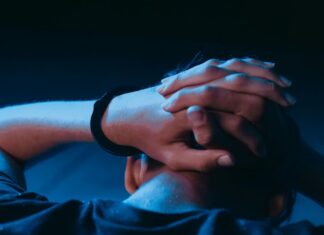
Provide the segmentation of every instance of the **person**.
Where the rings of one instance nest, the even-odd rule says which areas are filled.
[[[319,203],[324,205],[324,159],[301,140],[295,125],[285,110],[296,102],[287,90],[291,82],[272,71],[274,64],[249,58],[224,61],[213,59],[165,79],[160,86],[127,93],[114,97],[106,107],[100,125],[106,138],[118,145],[129,146],[141,150],[144,154],[128,157],[125,172],[125,187],[132,195],[122,202],[95,199],[88,202],[72,200],[63,203],[49,202],[44,196],[26,191],[22,168],[24,162],[59,144],[75,141],[94,141],[89,125],[95,101],[77,101],[43,102],[4,107],[0,111],[0,234],[279,234],[324,234],[323,226],[315,227],[307,221],[280,227],[280,222],[288,216],[292,204],[291,195],[294,190],[301,192]]]

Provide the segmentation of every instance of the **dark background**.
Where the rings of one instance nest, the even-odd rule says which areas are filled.
[[[293,80],[294,84],[292,89],[298,99],[297,105],[291,110],[300,127],[304,138],[315,148],[324,154],[324,128],[322,122],[324,118],[323,102],[324,72],[324,21],[321,12],[320,2],[275,1],[114,1],[95,0],[13,1],[0,3],[0,106],[26,102],[48,100],[94,99],[108,89],[121,84],[136,84],[144,87],[158,82],[166,72],[186,63],[198,52],[203,52],[208,57],[224,58],[248,56],[276,62],[278,71]],[[127,196],[122,186],[123,167],[124,159],[109,157],[94,144],[76,145],[66,146],[31,163],[26,173],[30,189],[43,193],[51,199],[60,201],[75,198],[86,200],[96,197],[100,197],[121,200]],[[324,223],[324,210],[304,197],[299,196],[292,221],[308,218],[317,224]]]
[[[274,45],[294,47],[301,47],[317,49],[323,46],[323,23],[321,1],[251,1],[245,0],[237,1],[233,0],[229,1],[176,1],[146,0],[136,1],[82,0],[69,0],[25,1],[12,0],[1,4],[0,16],[2,29],[11,29],[52,31],[95,32],[106,33],[123,37],[138,36],[142,38],[151,38],[179,40],[197,40],[225,42],[242,42],[252,45],[258,44],[267,47]]]

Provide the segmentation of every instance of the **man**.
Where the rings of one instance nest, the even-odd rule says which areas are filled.
[[[314,234],[323,232],[323,228],[316,228],[307,223],[301,223],[284,227],[275,227],[287,214],[290,190],[298,190],[322,204],[324,203],[323,176],[323,158],[306,147],[299,138],[292,121],[282,109],[294,104],[296,100],[285,90],[291,84],[287,79],[278,76],[271,71],[273,64],[247,58],[227,61],[211,60],[164,80],[160,87],[146,89],[117,96],[107,106],[100,125],[105,136],[114,143],[139,149],[146,154],[140,157],[134,156],[128,158],[125,173],[125,186],[132,195],[122,203],[100,200],[94,200],[87,203],[72,200],[61,204],[47,201],[43,196],[25,191],[19,164],[58,144],[74,141],[93,141],[89,125],[94,101],[54,102],[36,103],[3,108],[0,112],[1,180],[0,191],[0,234],[219,234]]]

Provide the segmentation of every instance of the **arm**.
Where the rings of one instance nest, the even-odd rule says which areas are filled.
[[[255,138],[259,134],[256,127],[246,122],[248,120],[255,124],[262,118],[268,106],[266,100],[271,100],[285,107],[289,106],[293,103],[287,98],[288,93],[276,84],[283,85],[279,77],[266,68],[247,63],[247,70],[245,64],[233,64],[243,68],[248,74],[237,73],[233,68],[219,68],[214,65],[215,60],[211,60],[185,71],[180,74],[167,78],[159,89],[160,94],[166,96],[167,100],[160,96],[152,89],[148,89],[123,95],[113,99],[110,105],[109,112],[105,114],[103,121],[108,126],[105,133],[111,140],[119,144],[132,146],[142,150],[151,157],[167,165],[174,170],[188,170],[207,171],[221,165],[218,161],[223,154],[229,155],[232,161],[231,153],[222,148],[222,152],[214,152],[213,155],[205,150],[188,152],[188,132],[193,132],[198,143],[204,146],[206,141],[212,136],[219,136],[220,129],[231,134],[234,138],[238,139],[254,153],[259,156],[264,156],[262,138]],[[219,127],[214,128],[215,121],[206,128],[200,128],[189,123],[184,111],[194,105],[205,107],[211,111],[222,112],[217,114],[218,120],[216,122]],[[178,135],[183,129],[185,135]],[[207,120],[216,120],[212,116]],[[205,87],[204,82],[211,83]],[[199,151],[200,158],[196,157]],[[214,145],[213,148],[206,148],[215,150]],[[190,86],[190,88],[183,87]]]
[[[26,104],[7,107],[0,109],[0,148],[19,161],[25,161],[59,144],[76,141],[92,141],[92,136],[90,130],[89,122],[92,112],[94,101],[60,101],[56,102],[46,102]]]
[[[160,107],[166,99],[157,93],[153,87],[120,96],[113,99],[103,119],[103,130],[110,139],[118,144],[129,145],[140,149],[160,161],[176,169],[191,169],[200,170],[217,166],[217,159],[224,154],[229,155],[228,151],[198,151],[189,148],[190,137],[192,130],[185,110],[176,114],[171,114]],[[92,137],[89,126],[89,122],[92,111],[93,101],[73,101],[71,102],[46,102],[8,107],[0,110],[0,147],[19,160],[26,160],[58,144],[74,141],[91,141]],[[243,86],[241,79],[235,79],[229,78],[218,84],[227,84],[217,92],[218,95],[215,100],[214,108],[233,113],[238,113],[244,116],[246,109],[243,100],[255,101],[255,97],[241,94],[244,89],[251,90],[254,86]],[[282,94],[270,83],[260,83],[260,79],[256,77],[251,78],[239,76],[248,84],[256,84],[263,89],[258,90],[266,92],[262,95],[287,106],[287,101],[282,98]],[[215,70],[215,67],[204,64],[197,68],[198,77],[214,77],[212,76],[200,76],[201,72],[205,75],[212,75],[216,73],[218,77],[229,73],[228,70]],[[181,154],[193,156],[192,162],[178,156]],[[188,78],[197,78],[196,73],[188,70]],[[268,79],[280,83],[277,77],[267,75]],[[202,105],[211,101],[203,99]],[[207,97],[211,89],[205,89]],[[264,69],[253,76],[269,70]],[[190,106],[196,103],[188,100]],[[253,110],[250,106],[249,110]]]
[[[210,150],[200,151],[190,148],[189,144],[192,130],[185,111],[175,115],[166,112],[160,107],[165,98],[156,92],[156,88],[149,88],[115,97],[107,108],[102,124],[103,129],[108,138],[118,144],[136,147],[149,154],[156,157],[160,161],[178,169],[186,169],[203,170],[217,166],[217,160],[220,156],[230,154],[224,150]],[[19,161],[25,161],[59,144],[76,141],[93,141],[90,129],[90,119],[93,109],[94,101],[61,101],[59,102],[45,102],[11,106],[0,109],[0,148],[10,156]],[[180,157],[180,155],[187,155],[192,157],[192,162]]]
[[[191,127],[187,119],[185,111],[177,115],[172,115],[164,111],[160,106],[165,99],[152,88],[149,88],[115,97],[109,105],[103,119],[102,126],[103,130],[111,140],[118,144],[134,146],[144,151],[150,152],[154,145],[154,151],[159,152],[160,156],[159,160],[173,164],[180,168],[189,168],[200,169],[200,165],[207,165],[205,161],[214,162],[214,164],[207,164],[215,167],[215,159],[227,153],[226,151],[217,150],[199,151],[191,148],[187,145],[190,135]],[[93,108],[94,101],[61,101],[59,102],[45,102],[20,105],[13,106],[0,109],[0,148],[10,156],[19,161],[25,161],[59,144],[77,141],[93,141],[90,129],[90,120]],[[194,162],[187,162],[177,156],[183,151],[183,154],[192,153]]]

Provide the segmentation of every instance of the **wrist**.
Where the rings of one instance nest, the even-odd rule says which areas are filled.
[[[113,98],[107,108],[102,119],[101,125],[104,133],[111,141],[119,145],[130,146],[140,149],[144,137],[149,136],[151,125],[151,117],[155,115],[152,113],[156,106],[161,104],[164,98],[155,91],[156,87],[152,87],[141,90],[124,94]]]
[[[110,125],[116,122],[111,122],[111,116],[116,116],[114,111],[112,111],[114,106],[114,98],[120,95],[134,90],[134,87],[126,86],[113,89],[109,91],[103,96],[95,102],[92,114],[90,123],[91,129],[92,134],[97,143],[105,150],[111,154],[119,156],[127,156],[140,153],[138,149],[122,144],[116,136],[122,133],[112,127],[117,125]],[[118,112],[117,118],[112,118],[113,120],[117,120],[119,124],[120,117],[118,119],[119,112]],[[123,111],[125,109],[123,105],[119,105],[115,107],[118,108],[122,107]],[[112,138],[115,142],[111,141]]]
[[[130,146],[129,133],[130,128],[128,124],[122,119],[122,115],[121,113],[123,109],[123,105],[120,101],[120,96],[116,96],[118,97],[113,98],[110,103],[107,107],[102,119],[101,124],[102,129],[106,137],[114,143],[120,145],[126,145]]]

